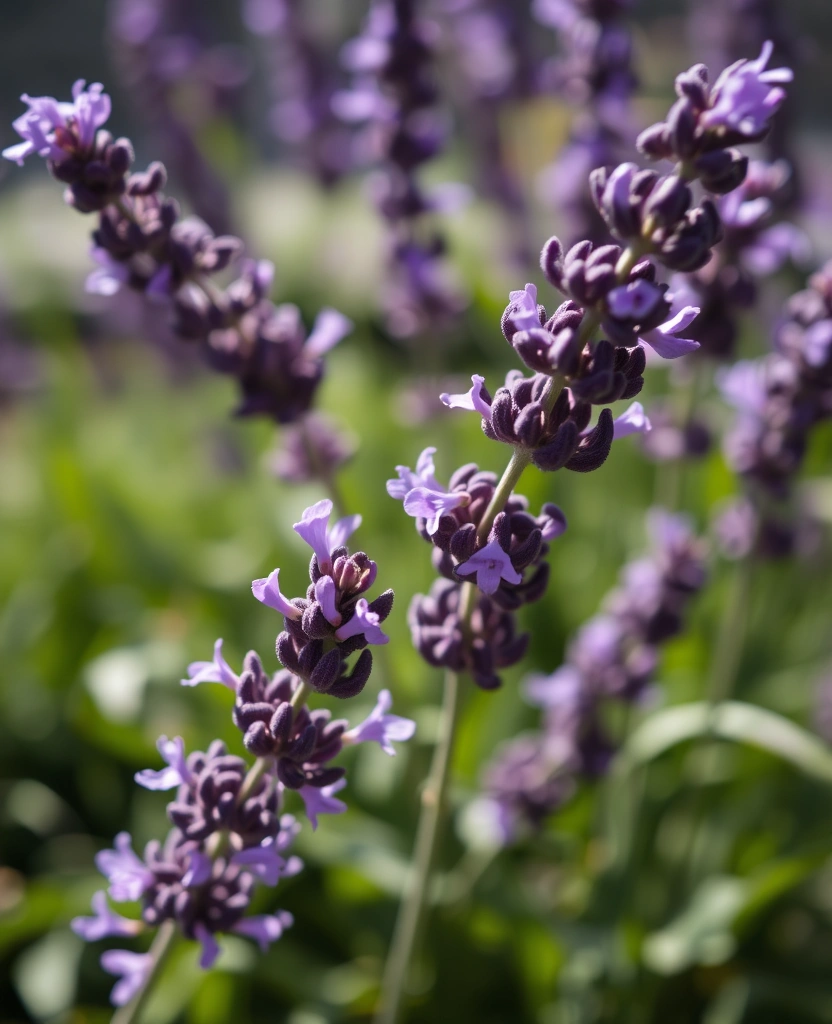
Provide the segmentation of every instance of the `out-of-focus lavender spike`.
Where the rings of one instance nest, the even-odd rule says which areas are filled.
[[[352,167],[352,134],[332,110],[332,98],[340,83],[337,56],[334,48],[311,23],[307,4],[301,0],[243,0],[243,19],[249,31],[266,43],[268,60],[267,79],[270,94],[269,127],[276,137],[286,146],[302,168],[312,173],[323,187],[333,187]]]
[[[534,676],[525,683],[528,701],[544,709],[544,727],[540,733],[527,735],[509,743],[487,767],[483,777],[486,797],[500,809],[499,819],[505,824],[504,842],[510,842],[540,824],[570,796],[576,780],[605,774],[616,747],[602,720],[601,709],[606,702],[642,703],[650,693],[662,645],[682,631],[687,606],[706,581],[705,548],[685,519],[657,508],[648,513],[647,526],[651,554],[628,564],[622,571],[619,585],[605,597],[601,612],[582,627],[569,644],[565,663],[549,676]]]
[[[369,12],[362,35],[348,43],[343,51],[344,64],[354,75],[352,87],[333,96],[334,111],[346,122],[365,126],[358,143],[367,164],[377,169],[368,182],[375,205],[388,223],[390,279],[383,288],[382,304],[390,332],[400,337],[433,333],[448,325],[465,304],[455,284],[451,282],[444,256],[447,241],[434,222],[434,214],[444,207],[447,193],[432,194],[419,182],[419,170],[443,149],[446,133],[433,71],[433,26],[419,16],[417,0],[376,0]]]
[[[204,44],[204,13],[196,3],[171,3],[167,0],[111,0],[109,26],[117,58],[115,63],[131,93],[141,98],[140,110],[149,123],[155,143],[176,184],[186,196],[193,211],[221,235],[234,230],[229,189],[203,153],[196,136],[210,118],[236,106],[240,90],[249,75],[244,52],[228,44]]]
[[[629,101],[638,83],[632,65],[632,42],[626,19],[632,4],[631,0],[609,0],[605,2],[585,2],[581,0],[536,0],[531,9],[539,22],[557,31],[561,53],[549,62],[542,71],[541,86],[544,92],[554,92],[575,108],[576,113],[568,141],[552,165],[541,174],[540,189],[543,199],[560,213],[564,223],[564,235],[569,245],[586,238],[597,243],[609,240],[609,232],[594,203],[586,180],[594,168],[615,164],[631,155],[634,123],[629,111]]]

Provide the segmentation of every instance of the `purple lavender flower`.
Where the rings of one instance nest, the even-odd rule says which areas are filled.
[[[125,950],[112,949],[103,953],[100,961],[102,966],[107,972],[121,977],[111,992],[111,1002],[116,1006],[124,1006],[143,988],[147,981],[153,966],[153,958],[148,954],[139,954]]]
[[[98,82],[85,89],[85,81],[80,79],[72,86],[72,102],[59,102],[51,97],[33,97],[23,94],[20,99],[29,106],[29,110],[13,122],[13,126],[24,141],[2,151],[2,156],[22,166],[25,159],[34,153],[58,165],[73,157],[82,159],[90,155],[97,131],[107,122],[111,112],[111,100]]]
[[[364,598],[357,600],[352,618],[337,629],[335,635],[337,639],[343,641],[355,636],[363,636],[367,643],[381,645],[388,643],[389,639],[379,627],[380,618],[378,614],[369,610],[369,603]]]
[[[338,520],[330,531],[328,525],[333,506],[332,500],[323,499],[314,505],[304,510],[301,521],[293,525],[293,529],[311,546],[317,557],[319,567],[323,573],[331,566],[331,553],[343,544],[361,523],[361,515],[352,515]]]
[[[279,588],[279,577],[280,569],[276,568],[267,578],[262,578],[252,582],[252,593],[257,600],[269,607],[292,619],[299,619],[302,612],[282,594]]]
[[[106,937],[136,935],[143,929],[142,922],[125,918],[110,909],[105,891],[97,891],[92,898],[93,917],[74,917],[71,922],[71,927],[74,932],[86,941],[96,941]]]
[[[109,895],[118,902],[139,899],[146,889],[152,882],[152,876],[145,864],[133,850],[131,836],[126,832],[121,832],[115,838],[114,849],[101,851],[96,855],[95,862],[99,870],[109,881]]]
[[[194,686],[204,682],[214,682],[221,683],[231,689],[236,689],[239,679],[222,656],[223,639],[219,639],[215,642],[213,660],[209,662],[203,661],[192,662],[188,667],[188,678],[181,680],[182,685]]]
[[[650,420],[646,415],[643,407],[640,402],[635,402],[621,415],[613,421],[614,435],[614,441],[635,434],[643,434],[649,432],[652,427]]]
[[[157,742],[157,749],[167,763],[168,767],[159,771],[148,769],[135,773],[135,781],[144,788],[152,790],[166,790],[174,788],[184,783],[190,783],[191,777],[184,753],[184,740],[180,737],[170,740],[165,736],[161,736]]]
[[[232,930],[237,933],[253,939],[257,942],[262,952],[267,952],[269,945],[281,938],[285,930],[294,923],[294,917],[287,911],[279,911],[275,914],[269,915],[252,915],[238,922]]]
[[[395,755],[396,751],[392,741],[403,742],[409,740],[415,733],[416,723],[409,719],[388,713],[392,706],[392,697],[389,690],[385,689],[379,693],[376,705],[367,719],[343,735],[342,741],[345,745],[366,742],[378,742],[382,750],[389,755]]]
[[[510,557],[502,548],[497,540],[492,540],[482,548],[474,553],[469,559],[456,567],[456,572],[461,575],[476,574],[476,583],[480,590],[489,595],[495,593],[502,579],[511,584],[518,584],[522,581],[522,577],[512,564]]]
[[[436,480],[433,459],[436,449],[431,447],[424,450],[417,461],[415,473],[405,466],[397,466],[398,480],[388,480],[386,485],[388,494],[395,499],[403,501],[405,511],[408,515],[426,520],[428,533],[432,535],[438,530],[442,517],[467,504],[470,499],[465,492],[451,493]]]
[[[318,815],[323,814],[336,814],[345,813],[348,805],[333,795],[346,786],[346,779],[342,779],[332,784],[321,788],[310,786],[304,786],[298,791],[304,802],[307,817],[313,830],[317,830],[318,822]]]
[[[716,81],[711,92],[710,109],[703,115],[703,122],[708,128],[721,127],[732,129],[745,136],[754,137],[766,129],[769,121],[786,97],[785,89],[778,87],[793,81],[793,72],[787,67],[765,70],[773,52],[773,42],[766,41],[758,58],[754,60],[740,60],[723,71]]]

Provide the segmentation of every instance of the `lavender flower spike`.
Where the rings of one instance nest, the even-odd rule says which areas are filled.
[[[495,539],[473,554],[467,561],[456,567],[457,573],[463,575],[476,574],[476,583],[480,590],[489,595],[495,592],[503,579],[512,584],[519,584],[522,580],[521,574],[516,570],[512,564],[509,556]]]
[[[343,545],[350,535],[357,529],[361,522],[361,515],[356,515],[345,517],[337,521],[330,531],[328,524],[333,506],[332,500],[323,499],[304,510],[301,521],[293,525],[294,529],[316,554],[320,571],[327,574],[331,568],[331,552],[337,547]]]
[[[113,936],[133,936],[139,933],[143,928],[142,922],[125,918],[115,912],[110,908],[105,891],[101,890],[93,895],[91,903],[94,917],[76,917],[70,922],[70,926],[74,932],[86,941],[90,942]]]
[[[741,60],[724,70],[714,84],[711,109],[704,114],[703,122],[710,127],[723,126],[737,131],[746,136],[756,136],[767,128],[768,122],[786,97],[785,91],[777,86],[793,81],[793,72],[790,68],[764,69],[774,50],[772,41],[768,40],[763,45],[760,56],[754,60]]]
[[[471,376],[472,382],[472,388],[466,393],[453,395],[446,393],[440,394],[440,399],[444,405],[452,409],[457,408],[476,412],[486,419],[490,419],[491,413],[491,402],[484,397],[482,393],[484,389],[484,377],[475,374]]]
[[[192,662],[188,667],[188,678],[181,680],[182,685],[194,686],[204,682],[214,682],[221,683],[235,692],[240,679],[222,656],[222,647],[223,641],[220,637],[215,643],[213,660]]]
[[[262,578],[252,582],[252,591],[254,596],[258,601],[292,619],[299,619],[303,613],[296,607],[279,591],[279,567],[271,572],[267,578]]]
[[[310,785],[299,788],[298,793],[304,801],[307,817],[314,832],[318,827],[318,814],[337,814],[344,813],[347,809],[347,804],[333,795],[346,786],[346,779],[342,778],[331,785],[320,788]]]
[[[614,432],[612,437],[616,440],[635,434],[643,434],[651,431],[651,423],[640,402],[633,402],[627,410],[613,421]]]
[[[379,693],[376,705],[368,718],[342,736],[342,743],[345,745],[371,741],[378,742],[382,750],[390,756],[397,754],[392,741],[406,742],[415,734],[416,725],[414,721],[400,716],[388,714],[392,704],[392,698],[389,690],[385,689]]]
[[[23,94],[20,99],[29,106],[29,110],[13,122],[13,127],[24,141],[2,151],[3,157],[22,166],[25,159],[34,153],[57,164],[77,153],[88,153],[92,148],[97,130],[105,124],[111,112],[111,98],[103,92],[103,85],[96,83],[84,90],[85,82],[82,78],[74,83],[72,91],[73,103],[59,102],[51,97],[33,97]]]
[[[157,749],[167,763],[168,767],[160,770],[145,769],[136,773],[134,777],[136,782],[144,788],[152,790],[169,790],[191,780],[192,774],[188,768],[184,752],[184,741],[180,736],[170,740],[165,736],[161,736],[157,742]]]
[[[389,637],[379,628],[380,616],[376,613],[369,610],[369,605],[366,599],[360,598],[356,603],[353,617],[337,629],[335,635],[339,641],[344,641],[350,637],[363,634],[368,644],[383,645],[389,642]]]
[[[133,850],[131,836],[125,831],[115,836],[114,849],[100,851],[94,859],[99,871],[110,881],[109,895],[118,902],[137,900],[154,881],[153,874]]]
[[[107,972],[121,977],[114,987],[110,997],[113,1005],[122,1006],[129,1002],[146,983],[153,965],[153,958],[148,954],[139,954],[126,950],[112,949],[103,953],[100,959],[101,965]]]

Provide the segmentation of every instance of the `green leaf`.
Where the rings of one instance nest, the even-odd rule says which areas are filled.
[[[777,713],[744,702],[728,701],[716,707],[700,702],[663,709],[650,716],[631,735],[622,754],[623,769],[647,763],[682,743],[710,736],[760,748],[790,763],[811,777],[832,785],[832,751],[818,738]]]

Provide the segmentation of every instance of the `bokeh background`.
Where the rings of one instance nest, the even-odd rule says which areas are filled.
[[[250,581],[277,566],[296,589],[304,584],[306,554],[290,527],[318,491],[279,483],[272,472],[274,428],[232,418],[234,383],[211,375],[165,329],[164,315],[127,296],[114,301],[84,294],[90,221],[69,209],[42,166],[2,166],[0,182],[0,1021],[83,1022],[106,1021],[111,979],[68,925],[98,886],[92,856],[125,827],[142,843],[165,831],[164,797],[136,788],[132,773],[156,762],[156,736],[181,734],[196,749],[218,736],[239,752],[227,690],[178,686],[188,661],[207,657],[218,635],[233,665],[252,647],[269,659],[277,623],[250,595]],[[644,512],[667,483],[634,442],[624,442],[599,473],[523,479],[532,506],[555,499],[571,526],[552,550],[553,581],[546,599],[522,613],[533,637],[530,655],[497,693],[467,692],[452,790],[454,817],[440,856],[442,871],[409,1020],[416,1022],[686,1022],[778,1024],[832,1022],[832,791],[771,754],[740,744],[723,748],[716,770],[684,744],[639,769],[627,785],[641,788],[640,818],[626,820],[629,803],[613,786],[584,787],[539,838],[497,855],[464,815],[483,764],[501,742],[537,721],[518,695],[521,675],[558,666],[568,637],[595,610],[626,560],[645,547]],[[436,724],[441,680],[413,652],[404,618],[409,599],[433,580],[428,550],[383,486],[394,467],[436,442],[441,477],[467,460],[500,471],[499,454],[467,416],[425,415],[418,354],[387,336],[376,315],[384,233],[356,173],[326,192],[296,166],[268,127],[268,51],[243,28],[236,2],[193,4],[203,39],[221,46],[220,102],[203,110],[184,75],[175,99],[231,199],[227,216],[253,252],[277,263],[275,298],[298,303],[308,321],[326,304],[353,317],[357,329],[332,355],[319,405],[349,429],[360,445],[341,479],[347,506],[365,517],[358,537],[398,596],[373,683],[355,704],[369,709],[380,685],[393,690],[396,711],[417,719],[417,736],[391,760],[376,748],[347,751],[349,812],[300,835],[306,871],[260,897],[263,908],[288,908],[296,925],[266,956],[231,938],[215,971],[200,973],[195,946],[182,943],[147,1010],[148,1024],[285,1021],[289,1024],[328,1024],[369,1019],[401,889]],[[19,93],[64,95],[77,77],[103,81],[114,100],[113,126],[135,139],[139,165],[157,156],[152,97],[129,85],[108,25],[114,10],[98,0],[32,0],[0,5],[0,140],[11,145]],[[810,559],[765,566],[755,576],[737,693],[813,729],[819,685],[832,665],[830,548],[824,537]],[[452,263],[471,299],[467,315],[443,342],[443,370],[499,376],[514,364],[498,325],[508,291],[540,276],[509,259],[504,214],[477,197],[447,224]],[[807,199],[800,216],[820,261],[832,253],[832,63],[832,6],[815,0],[792,0],[783,10],[801,45],[792,105]],[[674,74],[698,58],[683,4],[636,3],[633,19],[644,121],[667,108]],[[685,634],[668,646],[659,678],[667,705],[701,698],[733,568],[717,560]],[[515,103],[500,122],[505,145],[532,205],[538,176],[567,136],[570,110],[555,98]],[[685,476],[681,503],[701,528],[737,487],[718,450]],[[822,522],[832,520],[832,434],[816,436],[804,485]],[[333,44],[354,34],[365,11],[363,2],[309,2],[321,33]],[[771,313],[802,278],[794,269],[766,287],[762,317],[745,323],[744,350],[765,351]],[[476,183],[476,155],[455,123],[449,148],[428,177]],[[636,832],[626,877],[610,860],[621,829]],[[535,206],[536,243],[559,229],[552,211]],[[653,369],[642,401],[667,388],[665,371]],[[713,395],[705,405],[717,429],[730,415]],[[705,794],[707,828],[696,830]]]

